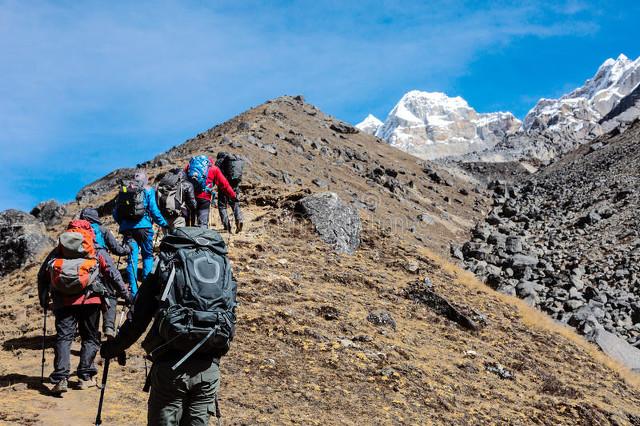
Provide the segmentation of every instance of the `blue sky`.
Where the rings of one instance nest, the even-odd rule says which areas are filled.
[[[370,111],[382,119],[406,90],[417,89],[463,96],[477,111],[509,110],[522,117],[540,97],[556,97],[583,83],[605,59],[623,53],[632,58],[640,56],[639,1],[568,1],[531,2],[431,1],[167,1],[0,1],[0,209],[13,208],[29,209],[42,199],[72,200],[80,187],[118,167],[133,166],[246,109],[283,94],[304,94],[306,99],[332,115],[356,123]]]

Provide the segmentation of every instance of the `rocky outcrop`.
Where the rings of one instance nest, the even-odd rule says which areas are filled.
[[[44,252],[52,247],[53,241],[47,236],[44,224],[35,217],[25,212],[11,209],[0,213],[0,277],[12,271],[32,264],[38,260]]]
[[[362,227],[358,211],[354,208],[341,201],[337,194],[330,192],[325,192],[308,196],[297,202],[296,209],[302,216],[311,220],[316,230],[324,242],[333,246],[337,252],[352,254],[358,247],[360,243],[360,235]]]
[[[32,215],[44,223],[48,228],[56,225],[62,223],[63,219],[67,212],[66,207],[54,200],[50,200],[41,202],[32,209],[30,213]]]

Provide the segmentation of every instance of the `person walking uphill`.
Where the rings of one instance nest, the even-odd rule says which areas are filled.
[[[142,286],[130,314],[115,339],[104,343],[100,352],[103,359],[110,359],[120,355],[134,343],[145,331],[149,323],[156,318],[142,345],[153,363],[144,390],[150,390],[148,405],[148,425],[208,425],[211,414],[218,412],[217,395],[220,385],[219,359],[227,353],[234,335],[236,318],[235,314],[237,287],[227,255],[227,249],[221,236],[213,230],[193,227],[181,227],[173,230],[161,241],[158,265]]]
[[[94,377],[98,371],[93,362],[100,345],[100,334],[98,330],[102,300],[106,285],[116,286],[119,278],[119,272],[110,266],[103,255],[96,253],[94,243],[95,237],[90,223],[83,220],[73,220],[60,236],[58,245],[46,258],[37,275],[39,300],[42,307],[48,306],[51,294],[57,335],[55,345],[54,371],[50,375],[51,382],[55,384],[52,393],[60,395],[68,390],[68,381],[70,373],[70,361],[71,347],[77,328],[81,338],[80,360],[77,369],[80,389],[85,389],[96,385]]]
[[[96,253],[104,258],[110,269],[116,271],[114,275],[116,287],[106,285],[104,299],[105,305],[103,319],[103,333],[109,338],[115,337],[115,325],[117,305],[117,297],[120,296],[125,300],[125,305],[131,305],[132,301],[132,297],[119,272],[109,252],[113,253],[119,256],[124,256],[130,253],[130,247],[119,243],[111,231],[101,223],[97,210],[93,208],[84,208],[80,213],[80,219],[85,220],[90,223],[95,235],[95,245]]]
[[[119,231],[124,237],[131,250],[128,257],[127,272],[131,292],[134,298],[138,290],[137,281],[137,272],[138,256],[141,252],[143,265],[142,274],[142,281],[150,273],[153,265],[153,222],[164,228],[168,227],[168,223],[162,215],[156,203],[155,190],[148,185],[148,179],[146,173],[140,170],[135,173],[133,180],[123,182],[116,200],[116,205],[113,212],[113,218],[120,226]]]
[[[219,194],[217,207],[224,228],[227,232],[231,232],[231,226],[227,211],[227,205],[231,205],[236,225],[236,233],[242,232],[243,226],[243,217],[238,199],[239,193],[239,188],[241,181],[245,160],[237,155],[224,152],[219,152],[216,158],[216,165],[222,172],[236,194],[236,199],[232,200],[225,194]]]
[[[192,158],[184,169],[194,186],[197,203],[197,222],[199,227],[209,227],[209,212],[211,204],[213,191],[213,187],[217,186],[221,192],[231,200],[236,201],[236,194],[221,171],[210,158],[204,155],[200,155]]]

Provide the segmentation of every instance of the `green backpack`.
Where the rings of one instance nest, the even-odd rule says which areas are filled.
[[[152,330],[142,344],[152,360],[156,359],[168,351],[185,355],[171,368],[176,369],[191,356],[197,353],[205,353],[220,357],[227,353],[234,335],[236,318],[235,314],[237,285],[232,275],[231,266],[227,257],[227,248],[221,236],[213,230],[196,227],[182,227],[175,230],[161,241],[159,260],[156,272],[159,278],[158,283],[165,284],[159,296],[159,307]]]

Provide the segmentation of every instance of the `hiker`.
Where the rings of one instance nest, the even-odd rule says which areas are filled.
[[[107,338],[111,338],[115,337],[115,325],[117,310],[117,297],[120,296],[125,302],[126,306],[132,305],[132,297],[128,288],[125,284],[118,269],[109,252],[113,253],[118,256],[128,256],[131,250],[130,247],[119,243],[116,238],[108,228],[101,223],[97,210],[89,207],[83,209],[80,213],[80,219],[85,220],[90,223],[95,235],[95,245],[96,253],[104,258],[110,269],[114,271],[116,287],[109,285],[105,287],[106,292],[104,296],[104,311],[102,328],[103,332]]]
[[[193,212],[196,213],[197,205],[193,183],[187,179],[185,170],[173,169],[164,174],[156,187],[157,201],[158,206],[163,216],[169,223],[169,230],[181,227],[187,226]]]
[[[217,412],[217,396],[220,385],[219,359],[228,352],[234,334],[237,285],[233,277],[224,241],[216,231],[197,227],[182,227],[170,232],[161,242],[158,265],[142,286],[127,319],[115,339],[104,343],[100,352],[103,359],[110,359],[123,354],[145,331],[151,321],[155,320],[142,345],[153,363],[144,390],[150,390],[148,405],[148,425],[207,425],[214,406]]]
[[[230,200],[236,200],[236,194],[223,174],[210,158],[205,155],[200,155],[192,158],[184,169],[189,179],[193,183],[196,194],[197,206],[196,213],[198,226],[208,228],[209,224],[209,212],[212,200],[213,188],[216,185],[222,193],[229,197]]]
[[[227,210],[227,205],[231,205],[236,225],[236,233],[241,232],[243,227],[243,217],[238,199],[239,195],[239,187],[241,180],[245,160],[236,155],[223,152],[217,153],[216,166],[220,169],[232,188],[236,195],[236,199],[231,199],[224,193],[218,194],[218,210],[224,229],[228,232],[232,232]]]
[[[116,199],[116,205],[113,211],[113,217],[119,225],[119,231],[124,237],[131,250],[128,257],[127,270],[128,279],[132,296],[135,297],[138,290],[137,282],[138,256],[140,251],[142,256],[142,282],[151,271],[153,264],[153,242],[154,234],[153,227],[154,223],[164,228],[168,227],[168,223],[162,215],[156,203],[155,190],[148,185],[148,177],[144,171],[137,170],[133,180],[124,181],[121,185],[119,194]]]
[[[86,220],[72,220],[65,231],[60,235],[58,246],[47,256],[40,269],[37,276],[39,300],[40,304],[44,309],[49,303],[49,295],[51,295],[57,335],[55,345],[54,371],[50,374],[50,381],[55,384],[51,392],[56,395],[60,395],[68,390],[68,381],[70,373],[70,363],[71,345],[78,329],[81,339],[80,359],[77,369],[80,390],[96,386],[95,377],[97,370],[93,362],[100,345],[99,323],[102,300],[106,285],[117,286],[117,280],[121,279],[117,270],[111,267],[102,254],[96,253],[94,243],[95,237],[91,225]]]

